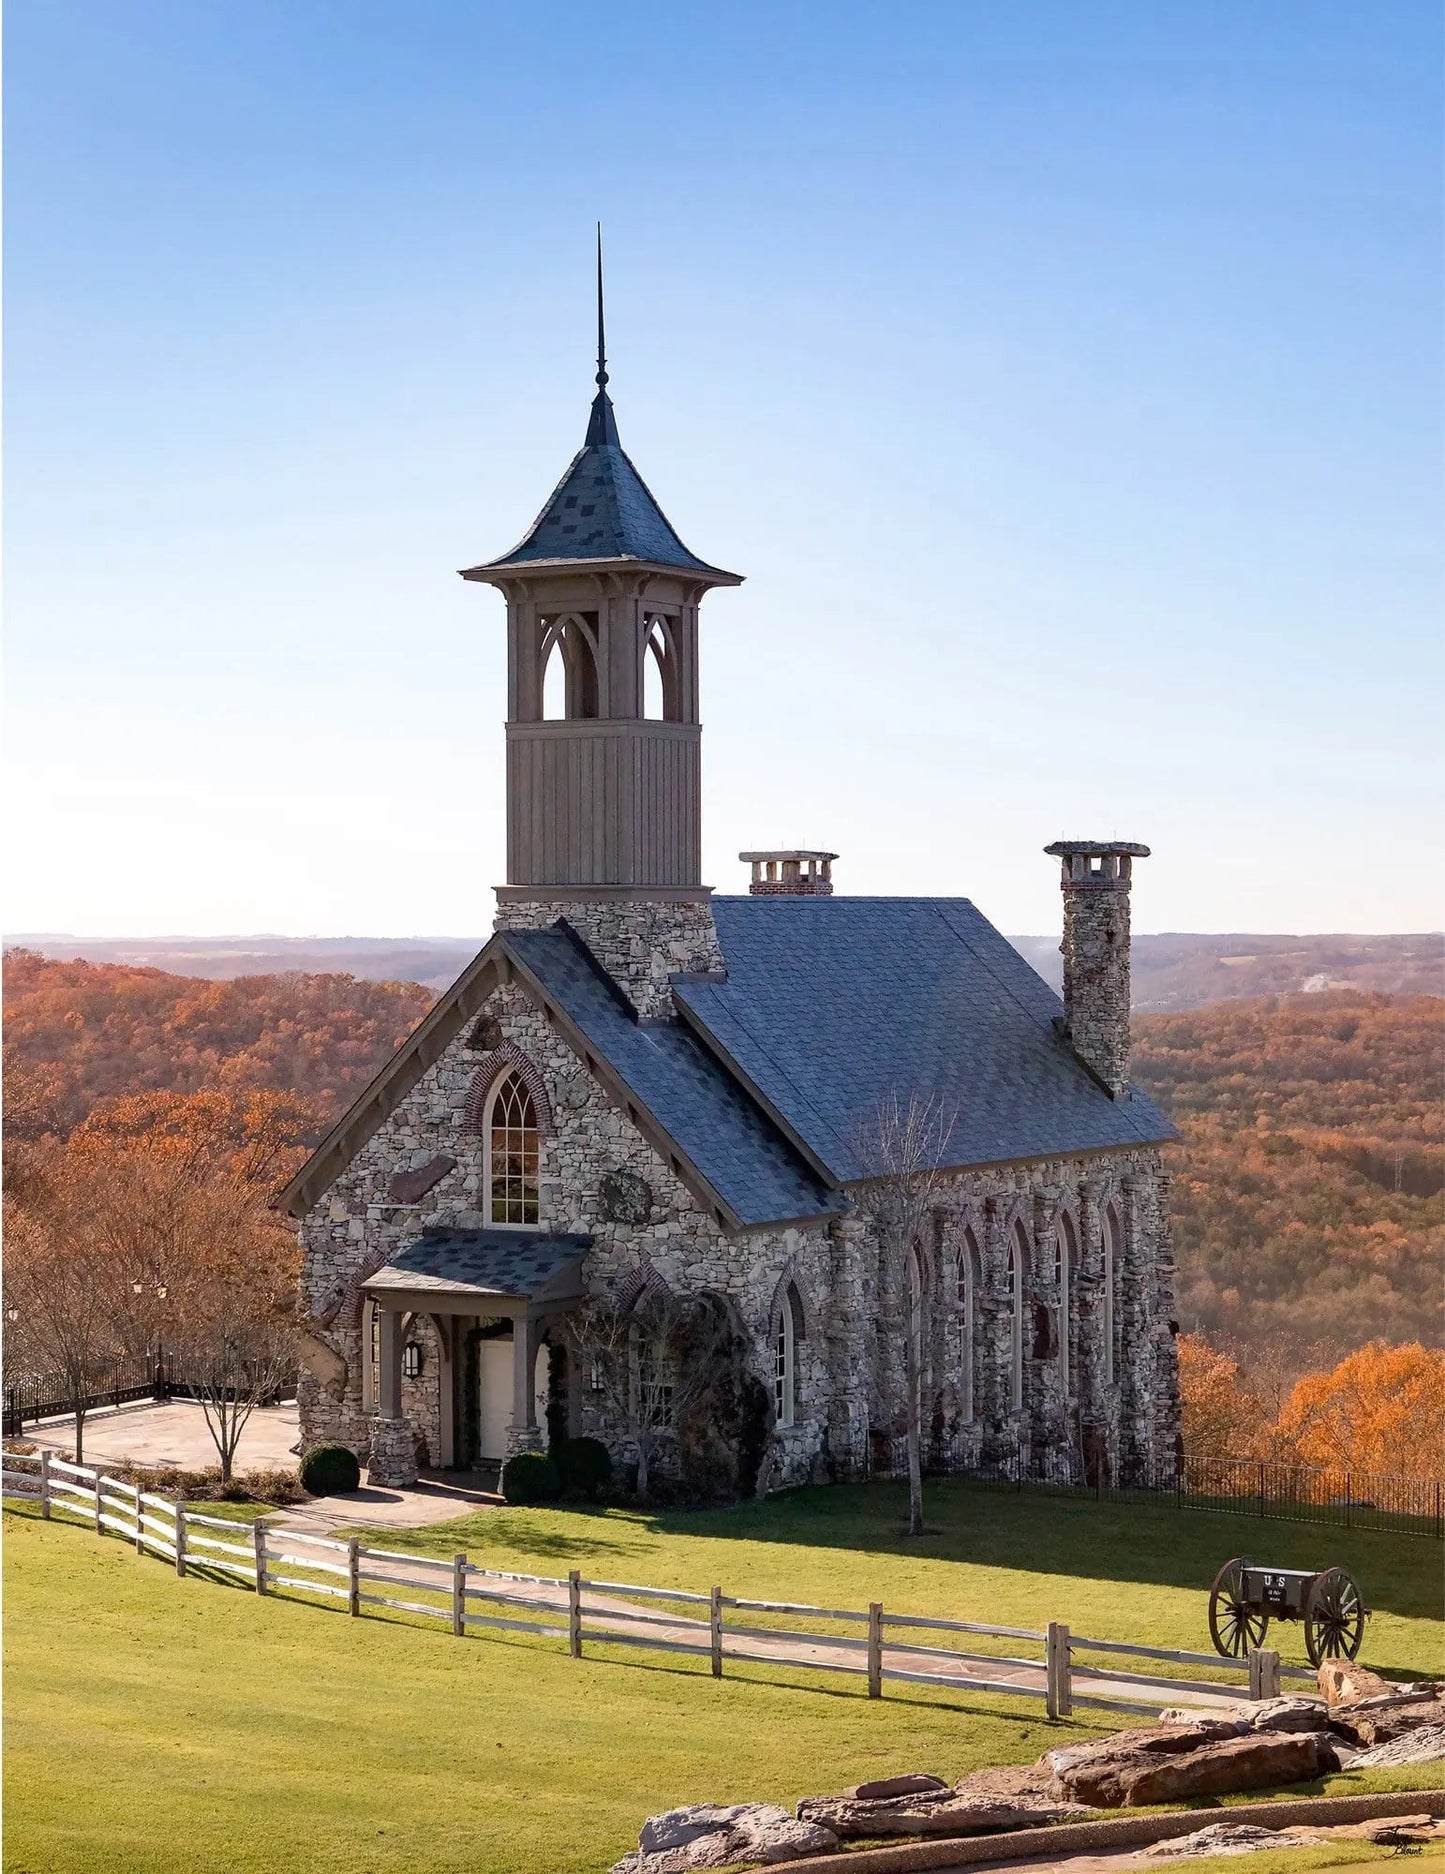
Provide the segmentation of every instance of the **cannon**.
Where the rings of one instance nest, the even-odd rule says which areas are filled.
[[[1228,1561],[1217,1574],[1211,1587],[1208,1614],[1210,1633],[1217,1652],[1227,1658],[1242,1658],[1261,1646],[1272,1618],[1288,1621],[1303,1620],[1307,1656],[1316,1668],[1325,1658],[1357,1658],[1369,1612],[1358,1584],[1345,1568],[1333,1567],[1318,1572],[1266,1566],[1241,1557]]]

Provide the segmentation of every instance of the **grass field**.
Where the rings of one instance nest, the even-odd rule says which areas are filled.
[[[785,1802],[889,1770],[923,1767],[951,1777],[988,1762],[1025,1761],[1090,1725],[1048,1726],[1036,1705],[906,1687],[872,1704],[853,1683],[740,1668],[718,1684],[687,1660],[612,1652],[574,1663],[555,1645],[521,1638],[456,1641],[444,1632],[186,1580],[112,1539],[6,1512],[6,1867],[10,1874],[263,1874],[393,1874],[399,1870],[595,1873],[633,1844],[643,1816],[683,1801],[753,1797]],[[718,1512],[680,1516],[553,1510],[486,1512],[406,1539],[416,1549],[557,1574],[575,1566],[611,1578],[857,1605],[879,1597],[890,1607],[1030,1625],[1060,1617],[1080,1632],[1195,1647],[1203,1645],[1203,1589],[1220,1561],[1242,1549],[1297,1566],[1340,1560],[1358,1571],[1375,1608],[1364,1657],[1392,1671],[1442,1671],[1441,1548],[1432,1542],[1128,1507],[987,1494],[940,1484],[928,1492],[933,1534],[914,1543],[900,1537],[901,1499],[891,1487],[805,1492]],[[1412,1770],[1372,1781],[1402,1788],[1440,1779]]]

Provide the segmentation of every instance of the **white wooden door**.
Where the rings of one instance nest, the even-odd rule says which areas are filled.
[[[479,1398],[479,1459],[483,1462],[502,1462],[506,1455],[506,1434],[512,1419],[513,1393],[513,1339],[508,1337],[481,1340],[478,1344]]]

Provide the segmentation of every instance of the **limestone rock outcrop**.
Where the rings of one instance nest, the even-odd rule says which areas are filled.
[[[723,1868],[739,1862],[772,1865],[830,1851],[838,1845],[838,1837],[826,1827],[796,1819],[776,1804],[741,1803],[728,1805],[701,1804],[682,1807],[648,1819],[640,1832],[639,1848],[614,1864],[611,1874],[691,1874],[692,1870]]]

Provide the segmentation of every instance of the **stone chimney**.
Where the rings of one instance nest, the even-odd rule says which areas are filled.
[[[1121,1098],[1128,1085],[1130,1054],[1130,896],[1132,859],[1150,856],[1147,845],[1124,841],[1059,840],[1045,848],[1047,854],[1061,858],[1064,903],[1063,970],[1066,1023],[1073,1048],[1107,1086],[1115,1098]]]
[[[831,864],[839,855],[831,852],[800,850],[739,853],[740,860],[752,863],[750,895],[775,896],[832,896]]]

